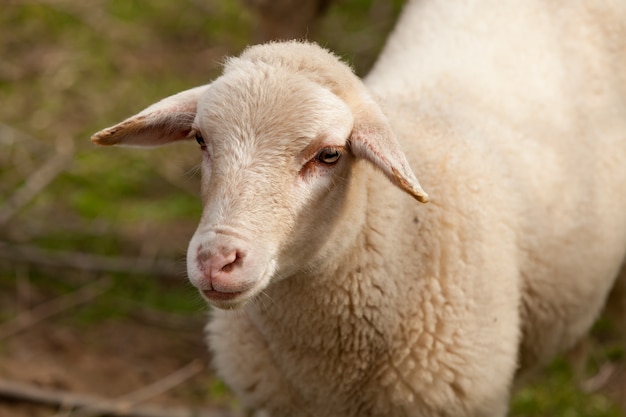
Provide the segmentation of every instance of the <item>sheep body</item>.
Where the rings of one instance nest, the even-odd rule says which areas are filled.
[[[509,2],[461,2],[453,7],[442,2],[415,2],[410,4],[376,67],[367,79],[371,90],[403,96],[408,91],[420,101],[428,100],[453,117],[450,126],[480,127],[475,139],[489,143],[490,151],[507,165],[507,175],[512,179],[510,195],[517,199],[517,242],[521,276],[523,341],[522,365],[546,361],[565,346],[569,346],[588,328],[624,258],[624,179],[626,104],[626,3],[617,1],[595,2],[580,0],[569,3],[567,7],[550,2],[536,1],[513,5]],[[402,60],[411,47],[417,60]],[[587,309],[580,309],[581,300],[589,304]],[[391,68],[395,69],[393,78],[385,73]],[[568,282],[569,290],[564,292],[562,282]]]
[[[223,75],[211,85],[184,92],[93,136],[101,144],[158,144],[202,133],[204,214],[188,251],[189,278],[211,302],[224,309],[214,311],[206,330],[218,372],[249,406],[268,416],[505,416],[512,383],[583,337],[597,315],[626,256],[626,5],[617,1],[573,1],[560,8],[546,1],[423,1],[408,4],[379,61],[363,85],[340,60],[316,45],[294,42],[254,46],[226,64]],[[319,162],[320,150],[339,150],[339,162],[329,166]],[[428,205],[417,205],[403,191],[421,201],[428,200],[413,172],[432,198]]]

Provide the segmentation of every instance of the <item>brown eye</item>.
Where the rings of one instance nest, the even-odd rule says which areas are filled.
[[[317,154],[316,159],[317,161],[327,165],[333,165],[338,161],[340,157],[340,153],[338,149],[332,148],[324,148]]]
[[[196,133],[195,135],[195,139],[200,146],[206,146],[206,144],[203,138],[200,133]]]

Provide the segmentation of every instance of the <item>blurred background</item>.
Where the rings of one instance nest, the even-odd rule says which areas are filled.
[[[208,308],[185,278],[184,252],[200,215],[196,146],[177,145],[153,150],[96,148],[89,141],[90,134],[124,119],[165,96],[206,83],[218,75],[224,56],[238,54],[246,45],[271,39],[299,37],[314,40],[340,54],[362,75],[367,73],[402,7],[403,0],[186,0],[177,2],[165,0],[4,0],[0,6],[0,416],[86,416],[84,404],[93,412],[111,413],[120,403],[137,406],[141,410],[129,415],[159,416],[224,415],[234,415],[242,411],[235,398],[212,373],[202,331]],[[626,416],[625,323],[617,318],[624,307],[616,301],[596,325],[592,336],[573,353],[558,359],[513,399],[513,416]]]

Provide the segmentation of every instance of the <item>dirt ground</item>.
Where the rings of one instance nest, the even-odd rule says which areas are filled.
[[[237,409],[236,401],[233,397],[214,376],[208,364],[210,357],[203,338],[204,313],[189,317],[168,317],[155,314],[139,314],[128,317],[104,320],[79,326],[67,316],[43,322],[5,340],[0,346],[0,379],[27,383],[46,388],[96,396],[107,399],[114,399],[144,388],[160,380],[195,361],[199,361],[203,364],[198,373],[177,386],[147,400],[146,404],[159,407],[183,407],[190,410],[225,409]],[[76,415],[64,407],[43,406],[0,398],[0,417],[68,417]],[[601,392],[626,408],[626,366],[622,359],[611,370],[610,375],[601,382]]]
[[[251,42],[243,32],[250,26],[237,10],[218,16],[216,12],[237,2],[191,1],[186,8],[169,2],[79,2],[74,1],[12,2],[0,14],[0,47],[8,58],[0,61],[0,87],[5,86],[0,120],[5,126],[3,138],[9,139],[7,132],[22,130],[18,147],[0,149],[0,190],[9,195],[53,154],[57,137],[73,138],[80,152],[66,178],[61,175],[33,205],[12,223],[12,230],[0,230],[1,242],[29,243],[50,233],[45,249],[67,240],[65,249],[107,253],[107,243],[127,242],[120,246],[120,253],[164,256],[158,242],[183,250],[196,224],[191,215],[185,218],[194,224],[185,228],[171,220],[161,234],[149,235],[163,220],[159,216],[137,224],[119,218],[115,236],[107,239],[102,226],[116,217],[92,223],[88,214],[97,209],[98,218],[105,218],[98,194],[115,196],[111,210],[129,206],[148,214],[129,187],[140,190],[149,182],[151,186],[144,205],[159,206],[152,198],[175,195],[165,186],[171,181],[174,189],[197,190],[184,179],[188,169],[176,168],[171,154],[151,154],[156,168],[147,175],[140,160],[131,160],[140,167],[128,175],[118,175],[122,165],[115,165],[116,153],[96,159],[87,146],[89,134],[149,104],[146,100],[204,82],[223,56]],[[113,399],[141,390],[200,360],[204,368],[172,389],[147,399],[142,405],[206,410],[212,407],[238,409],[236,400],[210,370],[210,355],[203,339],[204,314],[200,305],[197,315],[176,317],[140,312],[121,317],[93,320],[77,325],[71,310],[4,339],[0,336],[0,380],[28,383],[43,388]],[[378,0],[366,8],[355,3],[351,8],[332,10],[319,32],[326,34],[321,43],[349,57],[355,67],[365,74],[393,21],[396,1]],[[78,417],[72,410],[62,406],[42,406],[0,397],[0,417]],[[605,377],[596,380],[600,391],[622,406],[626,417],[626,359],[622,353]],[[0,331],[15,299],[12,264],[3,270],[0,261]],[[99,229],[89,239],[103,240],[102,247],[83,247],[83,238],[67,239],[68,233],[82,233],[93,224]],[[349,1],[337,1],[336,6],[348,6]],[[626,328],[626,317],[623,313],[619,322]],[[46,301],[42,296],[28,304]],[[112,14],[109,3],[118,11]],[[97,188],[96,194],[84,191]]]
[[[167,328],[148,319],[112,320],[93,325],[78,327],[58,322],[46,322],[6,341],[0,356],[0,378],[13,381],[25,382],[46,388],[113,399],[143,388],[192,363],[201,362],[202,366],[197,374],[176,387],[146,401],[151,405],[167,407],[181,407],[198,410],[209,407],[228,407],[233,401],[231,396],[224,390],[208,368],[209,354],[202,337],[203,317],[199,317],[178,328]],[[36,406],[25,403],[0,399],[0,417],[31,417],[70,416],[70,412],[62,407]]]

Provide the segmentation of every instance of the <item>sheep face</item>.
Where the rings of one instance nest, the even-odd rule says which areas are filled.
[[[153,146],[183,140],[198,140],[202,155],[202,194],[204,209],[199,226],[190,243],[187,257],[189,278],[209,302],[221,308],[234,308],[253,298],[271,283],[299,272],[317,270],[350,237],[345,233],[349,228],[344,204],[352,181],[353,163],[356,159],[367,160],[389,178],[391,182],[421,202],[428,199],[411,170],[386,118],[361,82],[348,67],[327,51],[314,45],[292,42],[263,45],[248,49],[240,59],[232,59],[227,63],[224,74],[212,84],[188,90],[162,100],[124,121],[95,134],[91,140],[102,145]]]
[[[187,256],[188,276],[207,300],[218,307],[231,308],[250,300],[274,280],[291,275],[307,266],[325,240],[333,223],[333,214],[338,212],[349,176],[352,157],[346,144],[354,125],[351,111],[341,99],[322,87],[300,76],[283,73],[274,69],[255,66],[228,74],[217,80],[200,100],[191,133],[199,140],[202,156],[202,193],[204,209],[200,224],[190,243]]]

